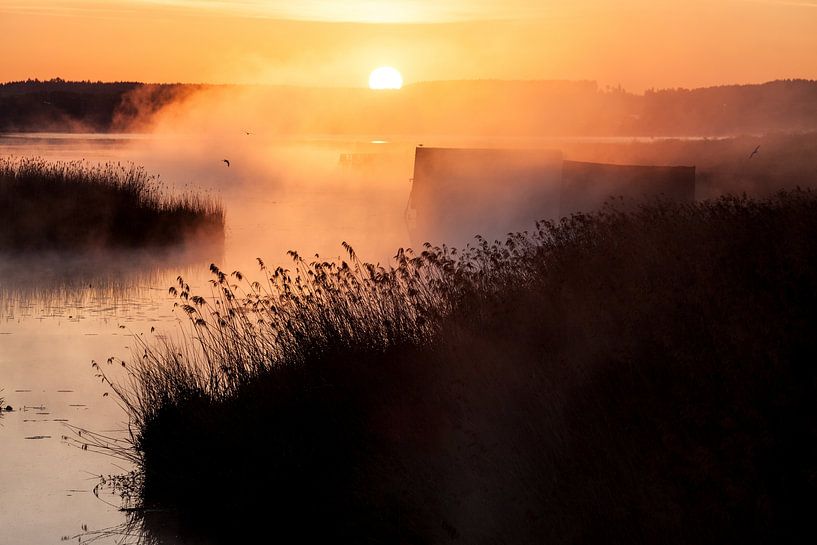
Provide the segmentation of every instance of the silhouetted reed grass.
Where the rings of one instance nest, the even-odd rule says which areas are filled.
[[[0,158],[0,215],[5,223],[0,235],[0,251],[58,250],[83,250],[176,245],[195,235],[223,237],[224,212],[220,204],[212,198],[192,193],[171,194],[158,179],[149,175],[140,166],[115,164],[93,165],[83,161],[51,162],[37,158]]]
[[[419,254],[401,250],[387,268],[359,262],[350,248],[348,261],[305,261],[293,252],[293,270],[265,268],[258,282],[213,267],[212,294],[193,294],[182,278],[172,290],[190,321],[189,333],[176,341],[148,341],[129,362],[129,381],[111,384],[131,420],[141,509],[173,509],[181,521],[224,543],[263,529],[272,538],[311,541],[322,538],[363,543],[506,543],[647,542],[652,543],[807,542],[816,536],[811,522],[817,493],[817,366],[817,194],[796,190],[761,201],[732,197],[685,205],[656,202],[625,212],[609,208],[593,215],[577,215],[492,244],[484,240],[464,251],[427,247]]]

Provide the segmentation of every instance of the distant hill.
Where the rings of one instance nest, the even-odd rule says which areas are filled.
[[[694,89],[663,89],[634,94],[619,88],[601,88],[593,81],[518,81],[482,80],[426,82],[408,85],[398,92],[378,92],[354,88],[308,88],[273,86],[215,86],[211,85],[74,82],[57,79],[46,81],[32,80],[0,84],[0,132],[23,131],[122,132],[147,130],[156,114],[171,104],[181,104],[196,93],[208,93],[251,110],[245,117],[281,133],[381,133],[516,136],[651,136],[718,135],[817,130],[817,80],[781,80],[755,85],[733,85]],[[247,96],[253,96],[253,108],[247,108]]]

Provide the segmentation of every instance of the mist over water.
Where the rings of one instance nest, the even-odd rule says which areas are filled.
[[[817,355],[817,290],[814,191],[762,200],[783,190],[817,186],[817,0],[660,1],[400,0],[380,1],[0,0],[0,447],[0,545],[67,543],[180,545],[187,515],[213,522],[206,539],[231,544],[235,530],[262,528],[269,541],[345,529],[366,543],[742,542],[780,541],[811,524],[817,469],[813,365]],[[141,501],[130,502],[99,484],[106,476],[125,474],[141,468]],[[399,90],[366,88],[366,77],[378,66],[400,74]],[[110,441],[129,437],[131,458],[111,456],[84,429]],[[620,214],[581,216],[609,205],[612,196]],[[100,177],[65,176],[52,163]],[[80,192],[73,181],[103,182]]]
[[[153,116],[140,134],[21,134],[0,136],[0,156],[37,156],[53,161],[122,162],[144,166],[149,173],[157,175],[167,192],[200,191],[220,201],[226,210],[226,235],[223,243],[134,252],[100,252],[89,255],[0,255],[0,383],[6,403],[15,408],[0,421],[4,460],[0,467],[0,482],[7,483],[0,520],[4,535],[39,543],[79,535],[86,524],[92,531],[122,524],[124,515],[94,496],[95,475],[127,471],[122,462],[73,447],[65,423],[114,435],[127,433],[126,417],[94,375],[91,360],[103,363],[114,354],[127,360],[140,343],[175,334],[180,317],[167,290],[180,274],[196,294],[208,295],[211,262],[228,273],[238,269],[253,281],[261,257],[269,267],[293,265],[286,252],[294,249],[308,261],[316,254],[328,260],[343,254],[342,242],[350,243],[362,260],[386,264],[399,247],[418,246],[425,240],[413,240],[405,222],[416,146],[558,150],[566,159],[624,164],[695,165],[697,169],[696,198],[743,191],[760,196],[784,187],[810,184],[817,167],[814,136],[805,135],[719,139],[700,137],[669,140],[610,137],[580,138],[533,138],[480,134],[474,136],[310,133],[311,119],[291,116],[267,123],[260,120],[275,119],[256,93],[220,96],[202,92]],[[450,242],[442,232],[428,235],[433,243]],[[747,155],[759,142],[763,153],[749,162]],[[119,369],[105,369],[112,378],[125,375]],[[471,240],[463,236],[457,245]]]
[[[292,266],[285,252],[293,248],[303,255],[340,256],[342,240],[350,242],[364,259],[385,262],[398,247],[410,244],[403,215],[410,188],[413,144],[371,143],[374,138],[280,140],[242,132],[232,135],[202,137],[194,134],[104,135],[27,134],[0,137],[0,153],[4,156],[36,156],[55,161],[132,162],[159,176],[167,192],[187,190],[206,193],[220,200],[228,212],[225,243],[137,251],[95,252],[91,255],[72,255],[57,251],[35,255],[2,255],[0,264],[0,383],[6,403],[14,408],[0,422],[4,460],[0,472],[5,506],[0,515],[3,538],[19,542],[50,542],[84,533],[83,524],[93,531],[124,523],[124,515],[92,494],[97,475],[118,474],[130,469],[125,462],[79,449],[62,437],[72,435],[66,424],[118,436],[128,433],[124,414],[95,376],[90,361],[104,362],[113,354],[127,360],[138,345],[137,338],[155,340],[162,335],[176,335],[179,318],[167,290],[180,274],[198,294],[208,295],[211,262],[228,271],[241,270],[253,278],[259,256],[271,265]],[[377,154],[372,165],[340,165],[341,154]],[[124,376],[115,369],[105,369],[115,377]],[[117,505],[117,498],[108,497],[103,499]]]

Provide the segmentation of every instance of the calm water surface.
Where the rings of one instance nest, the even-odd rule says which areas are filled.
[[[384,262],[400,246],[409,245],[403,214],[409,193],[414,144],[374,143],[366,138],[340,140],[327,137],[291,141],[245,138],[162,137],[139,135],[77,135],[41,134],[0,136],[0,156],[37,156],[59,161],[133,162],[158,175],[169,190],[202,190],[221,200],[228,212],[225,244],[178,249],[163,255],[117,253],[87,257],[53,254],[37,256],[4,256],[0,260],[0,394],[14,410],[0,417],[0,544],[42,544],[85,541],[119,543],[123,536],[98,534],[126,522],[116,497],[93,493],[100,475],[119,474],[131,469],[124,461],[78,448],[70,439],[72,426],[121,437],[127,433],[127,417],[91,367],[92,360],[104,363],[110,355],[128,359],[139,335],[144,338],[176,331],[178,318],[167,290],[181,273],[195,290],[207,295],[208,265],[215,261],[226,271],[241,270],[253,278],[257,268],[255,257],[263,257],[268,264],[287,264],[286,249],[296,249],[303,255],[339,256],[341,240],[350,242],[364,258]],[[362,166],[340,164],[340,155],[349,154],[374,154],[376,159]],[[229,169],[221,160],[230,159]]]

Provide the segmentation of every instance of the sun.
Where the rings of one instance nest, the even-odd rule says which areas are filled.
[[[374,90],[391,89],[400,89],[403,84],[403,79],[399,71],[392,67],[387,66],[383,66],[374,69],[369,76],[369,88]]]

